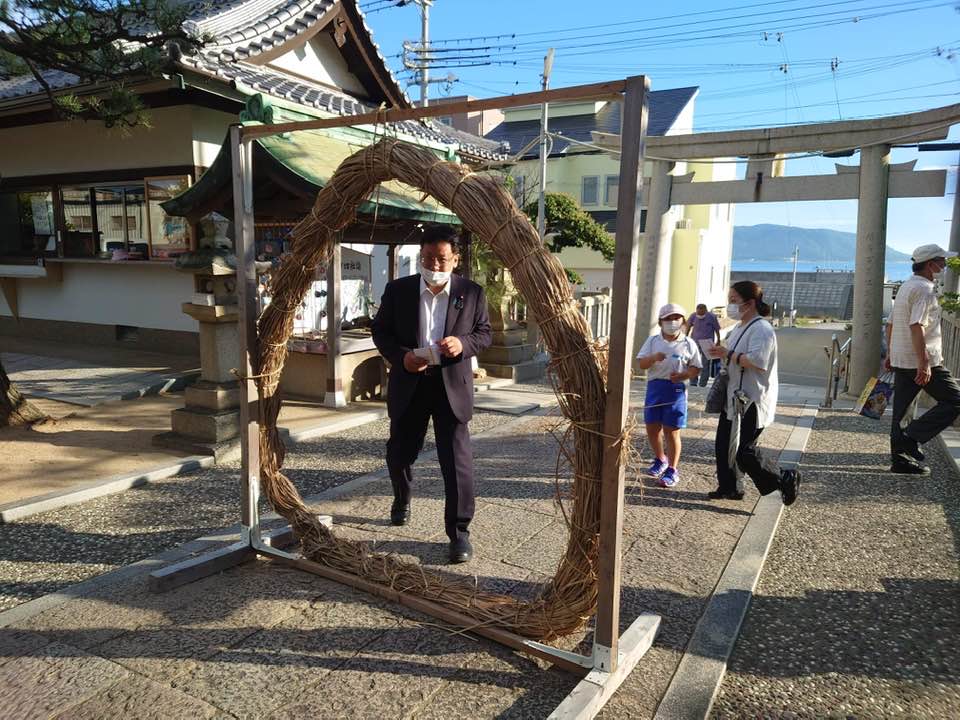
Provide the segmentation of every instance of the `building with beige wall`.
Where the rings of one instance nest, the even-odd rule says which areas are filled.
[[[138,341],[144,346],[196,352],[196,322],[181,312],[181,303],[191,298],[194,278],[173,269],[174,258],[197,247],[196,218],[168,214],[161,205],[199,183],[218,158],[230,125],[242,119],[260,121],[354,115],[381,107],[410,107],[410,102],[385,64],[354,0],[302,3],[289,1],[237,0],[230,3],[193,3],[186,22],[215,38],[196,55],[183,55],[165,76],[131,78],[129,85],[149,110],[150,126],[126,130],[105,128],[101,122],[60,121],[39,84],[30,75],[0,80],[0,186],[0,333],[102,343]],[[496,145],[433,121],[396,124],[397,136],[461,159],[491,159]],[[57,92],[96,95],[104,89],[81,84],[77,77],[50,71],[44,78]],[[306,213],[311,201],[289,184],[258,189],[281,200],[295,198],[294,206]],[[383,286],[388,255],[379,248],[373,273]],[[410,254],[401,252],[398,265],[411,269]],[[251,102],[269,116],[250,117]],[[220,204],[232,208],[228,195]]]
[[[548,128],[551,134],[546,176],[546,192],[567,194],[612,234],[616,221],[619,172],[619,156],[593,144],[593,133],[620,133],[620,102],[578,102],[550,104]],[[732,250],[733,205],[672,207],[669,218],[674,227],[670,272],[669,299],[691,309],[700,301],[712,307],[725,305]],[[515,192],[522,203],[535,202],[539,188],[538,138],[540,130],[540,107],[507,109],[503,123],[485,136],[489,139],[508,143],[513,154],[528,148],[510,171],[515,180]],[[651,91],[649,98],[648,137],[692,133],[697,87]],[[612,266],[599,252],[582,248],[565,248],[558,256],[564,266],[577,272],[583,279],[581,290],[592,291],[608,287],[612,284]],[[672,172],[676,177],[693,173],[695,182],[733,178],[736,166],[728,163],[688,163],[678,162]],[[651,164],[648,160],[644,169],[645,179],[651,176]]]

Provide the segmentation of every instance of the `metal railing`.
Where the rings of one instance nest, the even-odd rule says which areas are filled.
[[[830,347],[823,347],[828,359],[828,370],[823,408],[831,408],[839,393],[841,380],[843,383],[843,390],[845,394],[849,389],[849,376],[850,352],[852,345],[852,337],[841,344],[837,335],[833,333]]]

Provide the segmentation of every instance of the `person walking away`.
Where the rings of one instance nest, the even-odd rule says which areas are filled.
[[[654,460],[647,472],[648,477],[659,480],[662,487],[674,487],[679,481],[678,467],[681,450],[680,430],[686,427],[687,413],[687,382],[701,374],[701,355],[696,343],[683,333],[685,311],[678,304],[666,304],[659,311],[660,332],[649,337],[641,347],[637,357],[639,367],[648,371],[644,409],[644,423]]]
[[[742,473],[748,474],[762,496],[780,490],[784,506],[796,502],[802,476],[798,470],[781,470],[757,445],[761,432],[774,421],[778,397],[777,344],[775,331],[766,319],[770,314],[770,306],[763,301],[762,288],[752,280],[734,283],[729,289],[727,315],[739,322],[727,337],[726,346],[718,343],[708,354],[725,362],[729,377],[726,402],[719,419],[715,443],[715,454],[718,488],[708,493],[709,499],[743,499]]]
[[[698,383],[700,387],[705,387],[712,374],[711,369],[712,361],[707,355],[702,345],[719,344],[721,340],[720,335],[720,326],[719,321],[715,314],[708,312],[706,304],[697,304],[695,313],[691,314],[687,322],[689,329],[689,335],[697,344],[701,357],[701,370]]]
[[[888,353],[883,367],[894,374],[894,393],[890,436],[891,472],[926,476],[931,470],[921,463],[925,457],[919,445],[931,440],[952,424],[960,412],[960,386],[942,363],[941,314],[935,281],[941,277],[946,265],[946,258],[958,255],[932,243],[915,248],[912,257],[914,274],[902,284],[897,294],[886,330]],[[905,413],[921,389],[937,401],[937,405],[902,428]]]
[[[468,427],[473,411],[474,389],[471,358],[491,344],[491,333],[485,294],[480,286],[451,272],[459,265],[459,238],[454,227],[440,226],[426,230],[421,239],[420,273],[388,282],[372,327],[373,340],[380,353],[391,363],[386,400],[391,427],[385,455],[395,497],[389,515],[392,525],[404,525],[409,521],[412,480],[412,467],[422,449],[429,420],[433,420],[436,447],[445,489],[444,524],[450,541],[449,556],[452,563],[467,562],[473,555],[468,528],[475,509],[472,447]]]

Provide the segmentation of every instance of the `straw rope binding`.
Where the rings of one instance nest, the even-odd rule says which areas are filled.
[[[258,386],[262,490],[277,512],[291,523],[306,558],[448,607],[485,626],[499,626],[526,637],[549,640],[581,629],[596,610],[601,463],[605,444],[618,445],[624,455],[630,446],[629,431],[613,439],[601,433],[605,407],[606,355],[604,347],[595,344],[583,316],[576,310],[562,265],[543,248],[537,233],[496,178],[480,173],[473,174],[458,164],[439,161],[431,151],[387,138],[346,158],[320,193],[312,210],[292,231],[291,255],[272,273],[273,300],[259,319],[259,358],[251,373]],[[562,508],[570,536],[554,578],[543,586],[535,598],[528,601],[482,590],[468,580],[453,579],[390,555],[372,552],[368,544],[344,539],[322,526],[281,469],[285,451],[276,424],[281,402],[277,389],[294,318],[282,309],[299,304],[311,281],[301,268],[326,264],[331,259],[335,235],[353,221],[356,209],[380,182],[395,179],[431,195],[457,215],[474,236],[487,243],[505,266],[513,269],[514,282],[540,326],[548,351],[561,361],[551,365],[551,376],[561,409],[569,425],[560,449],[572,475],[571,503]]]

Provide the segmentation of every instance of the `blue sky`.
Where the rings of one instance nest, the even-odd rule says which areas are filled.
[[[435,70],[434,76],[454,73],[458,78],[449,89],[434,85],[430,95],[465,94],[483,97],[538,89],[545,49],[556,46],[552,83],[553,88],[647,73],[654,89],[699,85],[695,117],[695,130],[702,131],[860,118],[911,112],[960,102],[960,1],[926,0],[679,0],[673,3],[642,3],[614,0],[435,0],[431,13],[431,40],[458,63],[475,62],[484,64]],[[932,152],[896,149],[893,162],[918,159],[918,168],[950,168],[946,198],[890,201],[887,242],[904,252],[926,242],[948,243],[958,151]],[[735,214],[738,225],[764,222],[855,231],[856,202],[839,202],[739,205]],[[395,72],[403,69],[399,54],[404,40],[419,40],[420,16],[416,6],[392,7],[396,0],[359,0],[376,39]],[[788,174],[832,173],[833,160],[819,158],[788,163]],[[960,141],[960,130],[952,129],[949,140]],[[840,162],[857,164],[858,156]],[[407,89],[417,99],[416,86]]]

